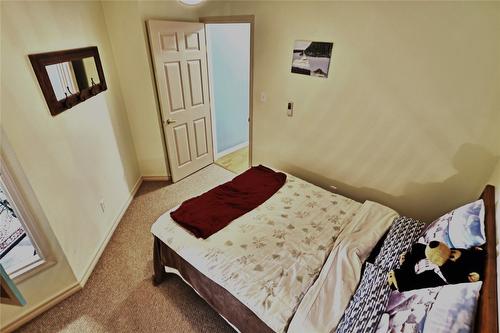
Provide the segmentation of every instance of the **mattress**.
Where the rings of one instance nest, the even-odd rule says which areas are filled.
[[[316,329],[317,324],[335,327],[341,314],[336,321],[324,318],[339,310],[344,311],[358,281],[346,281],[346,288],[343,287],[344,276],[339,277],[339,272],[354,280],[359,277],[362,263],[380,237],[385,233],[396,213],[389,208],[369,202],[363,204],[334,193],[329,192],[288,174],[284,186],[261,206],[235,220],[225,228],[205,240],[197,238],[175,223],[167,212],[154,223],[151,229],[152,233],[196,269],[233,295],[275,332],[300,331],[305,327]],[[323,306],[322,291],[329,288],[342,289],[339,295],[340,299]]]

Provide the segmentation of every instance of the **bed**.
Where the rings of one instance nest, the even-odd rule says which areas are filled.
[[[365,262],[389,228],[397,213],[388,207],[372,202],[360,203],[317,187],[291,175],[287,175],[286,184],[262,205],[234,221],[225,228],[205,240],[197,239],[170,219],[169,211],[160,217],[151,228],[154,238],[154,267],[153,284],[159,284],[171,273],[178,275],[189,285],[234,328],[241,332],[298,332],[302,330],[322,332],[329,332],[335,328],[357,286]],[[482,196],[486,204],[488,247],[487,270],[479,306],[476,328],[483,332],[492,327],[496,327],[496,281],[494,201],[494,189],[487,186]]]

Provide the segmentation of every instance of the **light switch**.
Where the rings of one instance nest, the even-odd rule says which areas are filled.
[[[289,101],[291,102],[288,102],[287,109],[287,115],[288,117],[292,117],[293,115],[293,102]]]

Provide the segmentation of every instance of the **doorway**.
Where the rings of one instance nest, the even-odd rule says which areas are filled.
[[[147,26],[158,97],[164,142],[167,151],[169,168],[172,181],[176,182],[221,158],[220,165],[238,173],[248,168],[252,159],[252,111],[253,16],[230,16],[226,17],[206,17],[200,19],[200,23],[157,20],[147,20]],[[211,51],[215,50],[210,59],[214,66],[209,70],[208,66],[207,41],[206,35],[207,25],[215,37],[224,34],[231,35],[233,39],[225,43],[224,47],[212,47]],[[240,66],[239,74],[224,78],[225,72],[235,74],[236,70],[231,66]],[[230,92],[226,90],[241,85],[241,89]],[[232,60],[231,65],[220,60],[223,56],[226,61]],[[214,87],[212,80],[222,83]],[[210,43],[218,45],[214,39],[210,38]],[[241,131],[243,136],[234,138]],[[242,51],[240,46],[243,42],[245,46]],[[244,62],[238,63],[243,58]]]
[[[207,58],[210,86],[212,127],[214,158],[216,164],[236,173],[240,173],[248,169],[250,162],[249,157],[250,81],[251,67],[250,63],[251,51],[251,22],[236,23],[218,22],[216,23],[205,23],[207,50]]]

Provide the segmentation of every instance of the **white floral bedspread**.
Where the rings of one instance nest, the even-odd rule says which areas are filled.
[[[202,273],[231,293],[276,332],[284,332],[302,298],[317,277],[340,232],[353,218],[362,204],[350,199],[332,193],[287,174],[287,180],[284,186],[262,205],[234,221],[226,227],[205,240],[196,238],[173,221],[168,212],[161,216],[151,228],[151,232]]]

